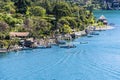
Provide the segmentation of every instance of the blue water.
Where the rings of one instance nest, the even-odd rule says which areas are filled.
[[[17,52],[13,52],[5,54],[0,54],[0,80],[120,80],[120,21],[120,11],[95,11],[96,18],[103,14],[104,15],[105,15],[110,23],[114,23],[115,25],[113,30],[109,30],[100,32],[98,32],[100,35],[92,37],[92,38],[85,37],[79,38],[73,41],[73,43],[75,43],[77,47],[72,49],[64,49],[57,47],[54,46],[52,49],[38,49],[22,51]],[[88,42],[88,44],[79,44],[79,42]]]

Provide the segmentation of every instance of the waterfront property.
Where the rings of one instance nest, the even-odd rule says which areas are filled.
[[[29,36],[29,32],[10,32],[10,37],[13,38],[17,37],[20,38],[27,38]]]
[[[101,22],[105,25],[109,24],[108,23],[106,17],[103,15],[101,15],[99,19],[97,20]]]

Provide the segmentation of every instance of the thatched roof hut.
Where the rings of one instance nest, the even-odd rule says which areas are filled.
[[[101,15],[99,19],[100,20],[106,20],[106,17],[103,15]]]
[[[100,21],[105,25],[109,24],[108,23],[108,22],[105,16],[103,15],[102,14],[98,20],[99,21]]]

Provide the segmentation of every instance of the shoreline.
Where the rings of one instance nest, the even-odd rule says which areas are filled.
[[[96,27],[95,31],[101,31],[114,29],[116,27],[111,26],[107,25],[109,26],[101,27]]]
[[[33,44],[32,43],[33,47],[27,47],[31,49],[32,48],[34,49],[35,48],[39,47],[40,49],[40,45],[42,49],[43,47],[46,48],[52,48],[50,47],[54,44],[55,45],[61,45],[56,42],[60,42],[58,41],[63,40],[65,41],[68,40],[72,40],[78,38],[82,36],[88,36],[86,35],[90,33],[86,33],[84,29],[83,31],[78,31],[77,33],[77,31],[71,34],[63,34],[65,35],[59,34],[60,35],[53,38],[51,37],[52,38],[42,39],[36,39],[35,41],[33,40],[31,41],[34,41]],[[87,29],[91,32],[98,31],[102,31],[114,29],[114,28],[115,27],[111,26],[107,25],[109,26],[96,27],[95,30],[93,30]],[[22,47],[19,45],[16,47],[15,45],[13,48],[9,50],[6,49],[6,50],[1,49],[0,53],[3,52],[7,53],[6,52],[16,51],[19,50],[17,51],[22,50],[24,50],[24,47],[20,48]]]

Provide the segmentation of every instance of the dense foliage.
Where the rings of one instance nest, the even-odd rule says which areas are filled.
[[[41,38],[45,37],[58,33],[64,33],[62,34],[70,33],[74,30],[78,31],[80,30],[84,30],[86,27],[95,23],[95,19],[92,12],[92,7],[90,6],[86,8],[77,4],[72,3],[70,0],[1,0],[0,3],[0,40],[7,39],[9,40],[9,32],[15,31],[17,32],[21,32],[25,31],[30,32],[30,36],[32,37]],[[80,4],[84,4],[84,2],[86,0],[82,0],[83,2]],[[5,44],[7,44],[6,42]]]

